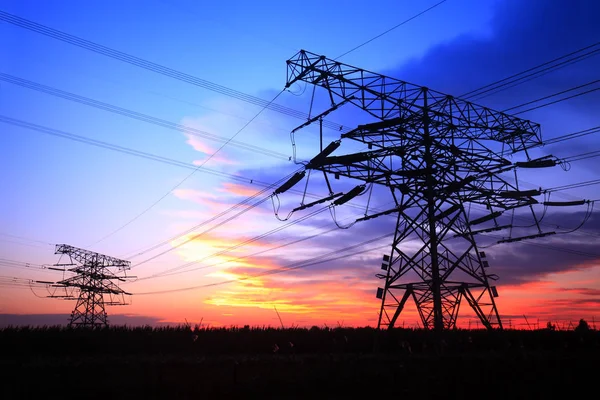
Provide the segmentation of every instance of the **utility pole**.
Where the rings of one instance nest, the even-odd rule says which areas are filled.
[[[118,287],[113,281],[123,281],[133,277],[125,275],[126,271],[130,269],[130,262],[68,245],[64,244],[57,244],[55,250],[55,254],[68,255],[70,262],[55,264],[50,269],[74,273],[75,275],[55,283],[54,287],[64,289],[64,294],[54,294],[48,297],[60,298],[77,301],[67,326],[92,328],[109,326],[105,306],[126,305],[125,296],[130,294]],[[115,268],[124,275],[118,276],[111,269]]]
[[[331,200],[330,207],[338,207],[365,192],[367,185],[379,185],[388,189],[396,204],[390,209],[367,214],[357,222],[397,213],[396,227],[390,253],[384,255],[381,267],[386,273],[376,274],[383,282],[376,295],[381,301],[378,326],[394,327],[408,300],[414,301],[424,328],[438,331],[455,328],[461,301],[467,302],[485,328],[503,328],[496,306],[497,288],[489,283],[499,277],[486,271],[490,266],[484,251],[479,251],[475,238],[482,233],[511,230],[497,243],[507,243],[551,235],[556,232],[543,232],[533,208],[543,190],[520,190],[516,176],[517,168],[541,168],[557,166],[559,160],[552,156],[531,159],[527,149],[542,145],[540,125],[420,86],[338,62],[316,54],[302,50],[287,61],[287,87],[299,81],[322,87],[328,92],[332,107],[320,115],[325,115],[348,103],[362,110],[366,122],[345,133],[305,164],[305,170],[323,171],[329,190],[329,197],[293,209],[291,213]],[[515,209],[530,209],[537,231],[517,237],[511,221]],[[327,174],[363,181],[347,193],[333,194]],[[368,150],[340,155],[332,155],[343,143],[367,144]],[[272,194],[277,196],[292,187],[307,175],[303,170],[297,173]],[[417,250],[402,250],[404,242],[417,238],[424,244]],[[549,206],[578,205],[573,202],[544,202]],[[291,134],[317,120],[313,118],[293,130]],[[523,161],[513,162],[505,157],[510,154],[513,159],[520,155]],[[508,172],[515,174],[514,182],[503,175]],[[484,212],[472,211],[471,205],[479,206]]]

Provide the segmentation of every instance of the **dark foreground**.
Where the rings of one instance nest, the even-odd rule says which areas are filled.
[[[572,398],[587,393],[584,398],[596,398],[596,374],[600,361],[600,333],[595,331],[559,332],[545,330],[492,332],[476,331],[453,331],[437,337],[430,332],[407,330],[383,331],[378,340],[378,352],[373,352],[376,331],[372,329],[219,329],[192,329],[182,327],[162,329],[106,329],[93,331],[50,329],[0,329],[2,398],[166,398],[170,399],[257,398],[289,399],[294,398],[378,398],[385,396],[420,398]]]

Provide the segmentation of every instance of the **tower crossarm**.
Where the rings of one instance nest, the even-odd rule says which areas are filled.
[[[93,267],[80,267],[68,270],[75,273],[79,276],[101,281],[104,280],[114,280],[125,281],[125,279],[113,274],[107,269],[97,270]]]
[[[405,130],[424,122],[442,134],[451,134],[455,137],[476,138],[496,141],[508,145],[514,152],[542,144],[539,124],[519,118],[417,85],[338,62],[316,54],[301,50],[293,57],[287,61],[287,87],[296,82],[301,81],[323,87],[329,92],[332,103],[338,98],[343,101],[348,101],[379,120],[379,126],[359,127],[347,135],[369,135],[368,129],[380,130],[387,125],[401,125]]]
[[[430,184],[439,203],[451,200],[476,203],[501,212],[520,207],[539,203],[535,197],[541,194],[541,190],[520,190],[514,181],[502,174],[511,173],[520,165],[496,155],[484,147],[471,144],[463,146],[437,141],[432,147],[433,160],[427,166],[422,141],[415,136],[413,140],[406,138],[391,145],[372,150],[341,155],[333,155],[325,157],[316,157],[307,164],[305,168],[318,170],[339,177],[345,177],[389,187],[402,193],[424,200],[425,187]]]
[[[96,265],[103,267],[117,267],[121,270],[125,270],[130,269],[131,264],[130,261],[120,259],[79,248],[65,244],[57,244],[55,250],[55,254],[64,254],[69,255],[72,259],[77,261],[83,265],[93,263]]]
[[[125,294],[130,294],[119,288],[107,287],[103,287],[95,285],[86,284],[81,282],[75,281],[61,281],[57,284],[67,287],[74,287],[87,292],[93,293],[112,294],[116,295]]]

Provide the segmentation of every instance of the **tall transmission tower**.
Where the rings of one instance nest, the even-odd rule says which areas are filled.
[[[64,244],[56,244],[55,254],[68,255],[70,263],[58,263],[48,269],[75,273],[76,275],[57,282],[52,286],[56,288],[64,288],[65,295],[54,293],[48,297],[62,298],[77,301],[71,315],[68,327],[88,327],[95,328],[109,325],[105,306],[120,305],[126,305],[125,296],[130,294],[118,287],[113,281],[123,281],[133,277],[118,276],[111,270],[116,268],[118,272],[125,272],[130,269],[130,262],[94,252]]]
[[[542,189],[520,190],[516,174],[518,168],[541,168],[557,166],[558,159],[550,156],[532,159],[527,150],[542,144],[540,125],[420,86],[344,64],[306,51],[302,50],[287,62],[287,87],[302,81],[325,89],[332,104],[331,108],[295,129],[292,133],[334,111],[342,104],[350,103],[366,112],[367,122],[341,135],[341,139],[331,143],[305,165],[306,170],[322,171],[329,190],[329,197],[295,208],[292,213],[332,199],[330,207],[337,207],[366,191],[368,186],[381,185],[389,189],[395,205],[390,209],[358,218],[356,222],[397,213],[395,232],[390,253],[383,256],[382,268],[385,272],[377,275],[385,283],[377,291],[377,298],[381,299],[378,327],[393,328],[409,300],[413,300],[424,327],[438,331],[456,327],[460,304],[464,299],[487,329],[503,328],[496,304],[497,288],[489,283],[499,277],[487,272],[489,265],[484,252],[479,250],[474,237],[483,233],[510,229],[510,235],[499,242],[511,242],[557,234],[541,230],[533,205],[541,203],[535,197],[543,193]],[[532,212],[534,233],[515,237],[512,222],[502,225],[502,221],[523,207]],[[355,179],[363,182],[345,194],[332,192],[327,174]],[[368,150],[336,156],[331,155],[345,139],[367,145]],[[302,170],[273,193],[278,196],[299,182],[307,174]],[[583,202],[545,202],[553,206],[578,205]],[[418,250],[404,244],[415,237],[419,243]],[[486,210],[474,218],[471,205]],[[519,154],[524,161],[511,162]],[[504,173],[513,173],[514,179],[504,177]]]

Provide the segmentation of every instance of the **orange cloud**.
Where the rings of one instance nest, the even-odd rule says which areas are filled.
[[[500,286],[500,297],[496,300],[501,314],[506,316],[504,320],[511,320],[522,328],[527,325],[526,317],[530,327],[533,320],[537,323],[538,317],[544,324],[548,321],[564,321],[576,323],[580,318],[588,319],[597,318],[598,310],[600,303],[600,275],[600,265],[594,262],[580,263],[577,269],[548,274],[538,281],[518,285]]]
[[[232,275],[236,278],[249,276],[260,270],[275,268],[268,260],[245,256],[249,253],[268,248],[269,244],[253,238],[241,236],[235,238],[225,235],[208,232],[206,233],[189,233],[171,242],[172,247],[177,247],[177,254],[186,262],[202,263],[198,265],[192,265],[188,268],[185,268],[181,271],[187,271],[212,267],[225,268],[229,271],[226,277],[222,271],[206,275],[210,277],[219,277],[228,280]]]
[[[259,190],[239,184],[227,182],[222,184],[222,188],[218,189],[221,192],[233,194],[237,196],[244,197],[249,197],[255,195]]]
[[[252,270],[244,268],[231,268],[214,275],[226,280],[246,279],[228,285],[205,299],[205,304],[211,306],[242,308],[252,310],[241,314],[248,317],[258,310],[273,310],[275,306],[280,313],[287,314],[286,321],[302,321],[306,324],[320,324],[344,319],[347,325],[376,325],[380,304],[374,295],[375,282],[365,282],[363,278],[348,276],[352,273],[345,270],[343,279],[341,273],[319,273],[319,275],[288,278],[281,276],[256,276]],[[591,322],[598,318],[597,311],[600,304],[600,289],[596,289],[600,280],[600,266],[596,265],[584,271],[580,270],[567,273],[551,274],[543,280],[525,284],[500,287],[501,296],[496,299],[504,326],[523,329],[545,327],[547,320],[564,328],[575,325],[581,317]],[[458,326],[464,328],[483,328],[476,316],[465,302],[461,308]],[[398,325],[417,326],[421,323],[414,305],[407,304]],[[594,281],[595,286],[583,287],[576,284]]]
[[[300,318],[307,322],[314,324],[344,320],[347,325],[366,325],[376,320],[378,308],[378,302],[374,295],[374,291],[371,285],[358,278],[343,279],[341,274],[328,273],[318,280],[307,278],[298,278],[292,281],[288,280],[282,280],[275,276],[257,276],[248,275],[245,269],[232,268],[225,271],[221,271],[217,274],[225,280],[245,279],[230,284],[231,286],[212,295],[204,301],[208,305],[241,307],[252,309],[267,309],[272,310],[276,307],[281,314],[289,314],[286,319],[296,320]]]

